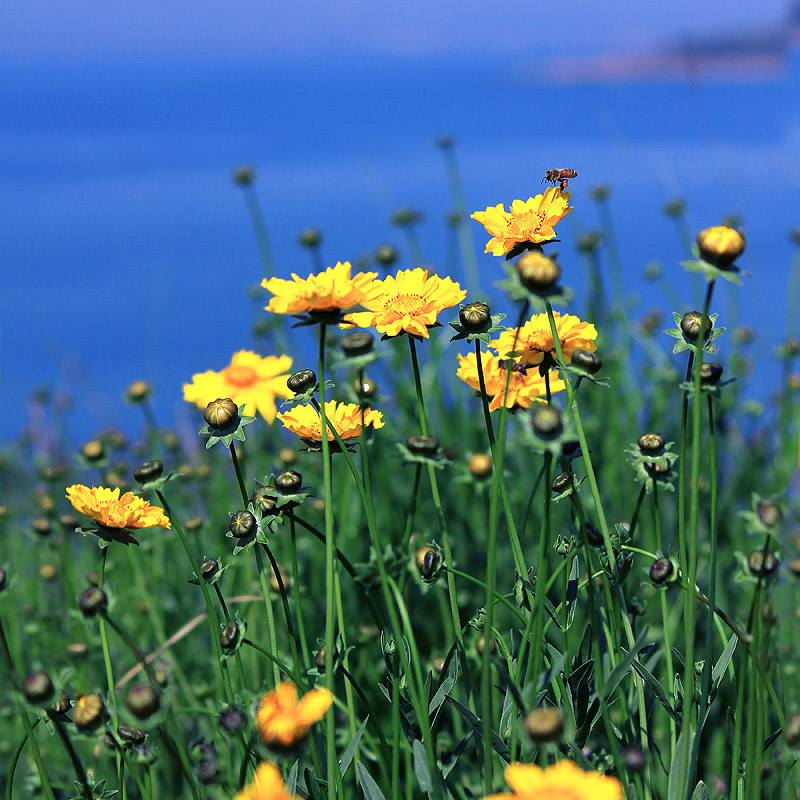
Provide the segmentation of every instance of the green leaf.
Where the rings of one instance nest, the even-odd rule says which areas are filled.
[[[630,670],[646,637],[647,631],[646,629],[640,633],[635,642],[633,648],[625,654],[624,658],[616,665],[609,675],[604,688],[605,699],[608,701],[625,676]]]
[[[340,774],[343,779],[354,757],[357,747],[366,727],[369,717],[367,717],[356,732],[341,758],[339,762]]]
[[[356,764],[356,771],[364,794],[365,800],[387,800],[375,781],[368,772],[362,763],[359,760]]]
[[[689,726],[684,726],[678,738],[674,757],[669,771],[667,800],[684,800],[688,778],[688,762],[691,758],[693,735],[689,732]],[[687,734],[689,738],[688,749],[685,744]],[[681,757],[685,751],[686,758]]]
[[[731,636],[725,649],[712,669],[712,685],[716,688],[722,680],[722,677],[733,655],[738,643],[738,638],[735,634]]]
[[[638,672],[652,690],[661,704],[676,723],[680,724],[681,717],[673,708],[669,700],[665,690],[658,680],[639,662],[635,660],[632,663],[633,668]]]
[[[426,794],[430,798],[433,791],[432,781],[427,761],[427,757],[424,746],[420,740],[415,739],[412,744],[412,749],[414,765],[414,770],[419,786]]]
[[[473,733],[479,741],[482,737],[482,722],[474,713],[454,699],[448,696],[448,700],[456,709],[465,721],[471,728]],[[507,762],[511,760],[511,754],[508,747],[495,731],[492,731],[491,738],[492,748]]]
[[[710,793],[708,788],[704,781],[700,780],[697,785],[692,795],[692,800],[710,800]]]
[[[441,706],[457,681],[458,673],[458,657],[456,653],[453,657],[450,662],[448,675],[439,687],[429,705],[428,714],[431,715]]]

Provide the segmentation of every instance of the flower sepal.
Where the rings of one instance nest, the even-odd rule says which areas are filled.
[[[468,329],[458,320],[449,322],[449,325],[457,332],[450,341],[462,340],[463,339],[470,343],[476,340],[480,340],[488,344],[490,340],[490,334],[502,329],[499,323],[507,316],[501,312],[490,316],[486,323],[478,329]]]
[[[504,281],[495,282],[495,286],[504,291],[512,302],[517,303],[529,302],[532,308],[540,312],[545,311],[545,300],[561,307],[566,307],[573,297],[573,293],[571,289],[556,284],[546,289],[533,291],[524,285],[515,266],[507,261],[502,265],[508,279]]]
[[[182,473],[178,471],[172,471],[153,480],[147,481],[141,484],[136,492],[142,493],[145,492],[156,492],[162,490],[165,484],[171,481],[184,477]]]
[[[388,353],[384,351],[379,352],[374,350],[360,355],[340,357],[342,356],[333,356],[331,360],[331,367],[334,369],[341,369],[348,368],[354,370],[362,370],[377,360],[385,357]]]
[[[578,378],[592,382],[592,383],[605,388],[610,388],[611,384],[609,377],[601,378],[597,377],[586,369],[579,366],[573,362],[566,364],[562,363],[557,357],[553,357],[553,361],[555,365],[555,369],[568,372]]]
[[[561,458],[564,452],[564,447],[575,441],[577,437],[571,415],[561,413],[561,429],[552,435],[542,436],[535,431],[530,418],[526,416],[522,418],[521,430],[523,442],[529,446],[536,452],[542,454],[550,452],[555,460]],[[551,407],[539,403],[534,409],[535,413],[540,405],[545,408]]]
[[[276,509],[293,508],[302,504],[311,494],[308,487],[302,487],[296,491],[291,493],[283,493],[275,487],[275,474],[271,474],[265,478],[263,483],[256,481],[256,486],[262,490],[263,495],[267,496],[275,500]]]
[[[683,261],[680,263],[687,272],[698,273],[702,274],[709,283],[719,278],[733,283],[737,285],[742,285],[741,275],[749,277],[751,274],[743,270],[733,263],[723,269],[702,259],[697,243],[693,243],[692,249],[695,259]]]
[[[687,341],[680,327],[683,316],[676,312],[672,312],[676,323],[678,327],[674,329],[668,329],[663,332],[676,339],[672,353],[677,354],[689,350],[693,353],[697,352],[696,344]],[[703,351],[715,356],[717,352],[712,341],[725,332],[726,328],[715,328],[714,324],[719,315],[716,312],[708,317],[712,326],[703,348]]]
[[[196,585],[200,585],[201,582],[207,585],[214,585],[219,581],[230,565],[224,565],[220,557],[212,560],[217,564],[217,568],[210,577],[206,578],[201,575],[200,576],[196,570],[194,574],[196,577],[187,581],[191,584]],[[204,558],[202,563],[205,564],[208,559]]]
[[[342,323],[344,315],[342,309],[334,308],[336,309],[314,310],[301,314],[292,314],[292,317],[299,321],[289,327],[294,328],[316,325],[318,324],[331,325],[338,325]]]
[[[516,243],[509,252],[505,254],[505,260],[508,261],[516,257],[529,250],[537,250],[542,251],[542,244],[560,243],[562,240],[555,238],[551,238],[542,242],[525,241]]]
[[[716,399],[720,399],[722,395],[720,389],[725,386],[736,382],[737,378],[734,377],[724,381],[721,381],[714,385],[701,382],[699,386],[700,393],[713,397]],[[678,387],[693,397],[695,392],[695,385],[694,381],[684,381]]]
[[[574,494],[577,494],[580,487],[586,479],[586,475],[576,481],[573,475],[573,479],[567,488],[551,497],[551,502],[558,502],[567,498]]]
[[[234,533],[229,530],[225,533],[227,538],[236,539],[236,543],[233,550],[233,556],[237,556],[241,552],[253,548],[256,543],[265,544],[269,544],[268,534],[274,530],[274,523],[277,518],[277,515],[262,516],[261,508],[251,502],[247,506],[247,510],[252,514],[256,521],[256,527],[254,531],[248,535],[243,537],[237,537]],[[229,515],[232,520],[237,512],[229,512]]]
[[[429,465],[436,469],[443,469],[451,464],[440,448],[434,455],[429,455],[419,452],[415,453],[410,450],[405,442],[396,442],[396,446],[402,457],[403,464],[410,464]]]
[[[209,449],[217,443],[221,441],[224,446],[228,447],[232,444],[233,440],[245,441],[246,437],[243,428],[255,420],[255,416],[247,416],[242,413],[245,407],[244,404],[238,407],[238,411],[235,419],[226,428],[212,428],[209,424],[199,430],[199,434],[208,437],[206,444],[206,449]]]
[[[139,546],[139,543],[129,530],[125,528],[113,528],[104,526],[99,523],[93,525],[75,528],[75,532],[85,536],[92,535],[98,537],[99,548],[104,549],[113,541],[119,542],[127,546],[131,544]]]
[[[303,392],[294,395],[282,401],[281,408],[286,407],[290,408],[296,405],[306,405],[310,403],[315,399],[315,395],[319,390],[319,385],[318,383]],[[324,387],[326,391],[335,388],[335,384],[331,380],[326,380]]]
[[[675,442],[666,442],[659,454],[644,454],[637,443],[633,443],[624,451],[629,455],[627,459],[634,471],[634,476],[637,481],[644,483],[648,494],[653,491],[653,481],[657,481],[659,486],[669,491],[675,491],[673,483],[674,475],[673,468],[679,456],[670,451]]]

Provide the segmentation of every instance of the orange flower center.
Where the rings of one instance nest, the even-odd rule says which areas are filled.
[[[525,349],[537,352],[552,352],[554,349],[554,344],[551,332],[537,331],[528,336],[525,342]]]
[[[424,305],[424,301],[421,295],[415,294],[401,294],[387,301],[384,307],[386,311],[390,311],[400,316],[404,316],[407,314],[413,316],[419,313]]]
[[[257,381],[258,377],[257,373],[253,368],[246,366],[231,365],[223,370],[226,381],[238,387],[245,387],[253,385]]]
[[[528,210],[509,221],[509,225],[515,225],[525,230],[532,232],[536,232],[544,221],[546,214],[541,211]]]

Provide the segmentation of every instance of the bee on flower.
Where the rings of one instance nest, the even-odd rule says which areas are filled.
[[[485,252],[498,256],[517,254],[529,244],[538,244],[555,238],[554,226],[574,209],[568,205],[570,194],[556,187],[550,187],[543,193],[524,201],[518,199],[513,201],[509,212],[505,212],[504,203],[473,213],[471,217],[484,226],[492,237],[486,245]]]
[[[298,700],[297,688],[292,682],[283,682],[260,699],[257,709],[255,724],[262,741],[268,746],[278,748],[291,748],[300,743],[308,736],[311,725],[323,718],[333,701],[333,694],[328,689],[313,689]]]

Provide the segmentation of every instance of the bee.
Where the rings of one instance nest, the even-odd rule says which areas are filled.
[[[577,172],[571,169],[553,169],[547,171],[542,181],[542,183],[546,181],[553,184],[559,184],[562,191],[566,189],[568,185],[568,179],[576,178],[578,174]]]

